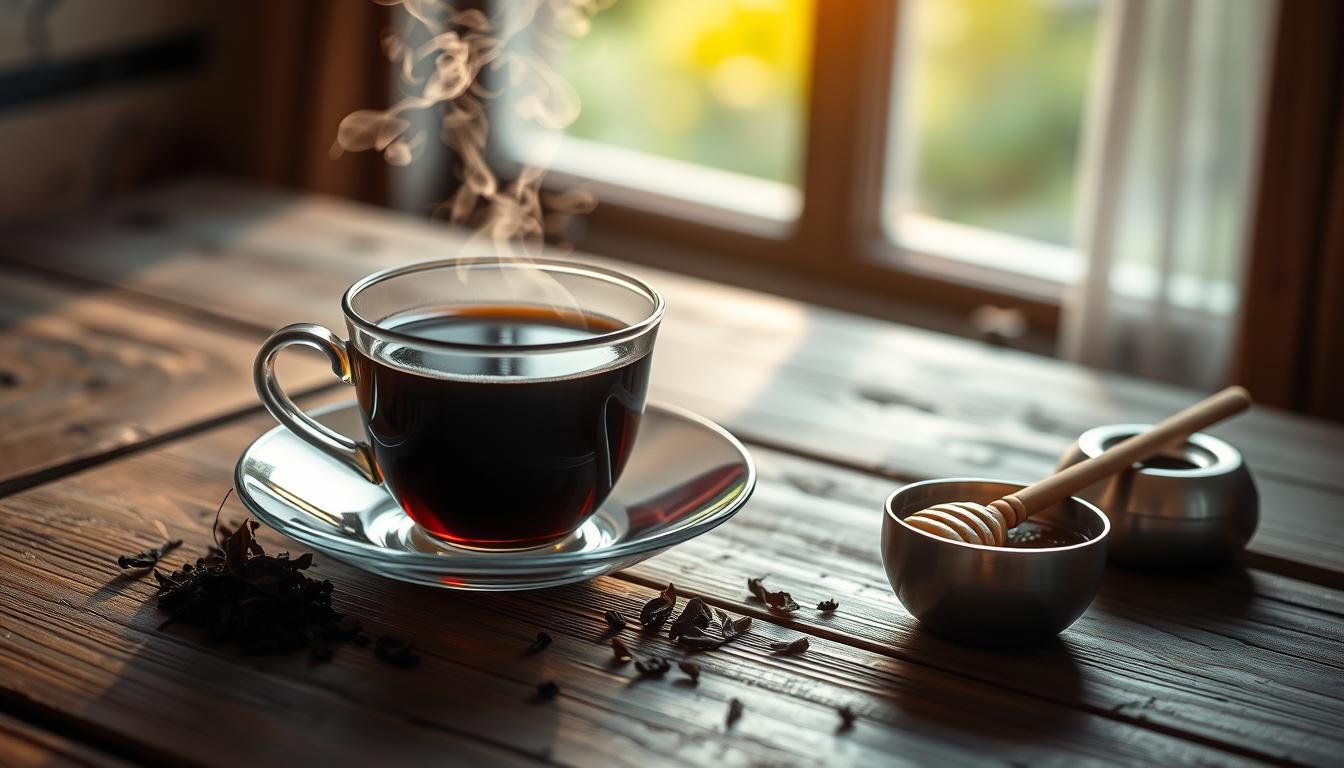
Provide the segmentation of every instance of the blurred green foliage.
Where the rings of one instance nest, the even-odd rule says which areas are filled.
[[[1097,30],[1099,0],[924,0],[913,4],[907,45],[913,45],[906,84],[911,91],[914,129],[912,189],[902,190],[914,210],[957,222],[1063,244],[1072,242],[1072,217],[1083,117]]]
[[[561,71],[578,90],[583,107],[579,120],[568,129],[570,135],[767,179],[797,184],[800,180],[813,7],[811,0],[622,0],[595,16],[591,33],[561,53]]]
[[[918,211],[962,223],[1060,243],[1071,242],[1072,210],[1083,110],[1095,44],[1100,0],[907,0],[901,90],[910,95],[900,114],[911,132],[902,146],[911,156],[896,197]],[[578,137],[791,184],[800,183],[814,3],[810,0],[622,0],[595,17],[592,32],[560,53],[561,70],[579,92],[584,111],[568,133]]]

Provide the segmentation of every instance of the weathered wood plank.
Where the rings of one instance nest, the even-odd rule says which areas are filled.
[[[901,479],[962,475],[1033,479],[1047,473],[1075,435],[1098,423],[1157,419],[1197,399],[1188,391],[1091,371],[1067,364],[643,268],[626,266],[664,288],[671,305],[656,358],[655,394],[714,417],[746,437]],[[298,196],[202,181],[113,206],[56,237],[29,229],[15,232],[0,247],[0,255],[116,285],[265,330],[301,319],[342,327],[336,297],[362,274],[392,264],[458,254],[463,240],[451,229],[326,198]],[[1334,535],[1344,504],[1344,429],[1260,408],[1213,431],[1242,449],[1261,481],[1263,521],[1251,548],[1255,564],[1300,574],[1295,562],[1327,579],[1344,579],[1344,539]]]
[[[744,579],[768,574],[773,588],[789,590],[805,608],[796,614],[795,625],[828,636],[851,638],[867,649],[1097,712],[1108,712],[1170,730],[1240,747],[1268,759],[1327,765],[1344,745],[1344,622],[1340,622],[1338,592],[1258,571],[1236,570],[1198,579],[1158,578],[1116,568],[1109,572],[1098,600],[1056,646],[1017,652],[993,652],[960,647],[924,633],[891,593],[881,563],[877,537],[882,513],[870,500],[887,485],[885,480],[755,448],[762,481],[750,505],[730,524],[623,573],[649,586],[672,581],[739,609],[751,609]],[[824,616],[810,607],[830,596],[842,603],[839,612]]]
[[[130,765],[118,758],[62,736],[46,731],[0,712],[0,762],[12,768],[36,768],[60,765],[114,768]]]
[[[339,582],[339,603],[372,623],[415,638],[426,657],[415,673],[387,668],[359,649],[343,649],[332,664],[312,665],[298,658],[244,658],[202,644],[188,630],[159,631],[146,579],[113,578],[114,555],[155,542],[157,521],[192,543],[172,555],[175,564],[206,540],[215,505],[244,442],[270,424],[258,416],[0,500],[7,523],[0,535],[0,690],[68,713],[75,720],[124,733],[151,754],[240,764],[264,756],[275,762],[298,752],[313,760],[430,762],[460,748],[478,762],[536,758],[562,764],[923,764],[991,760],[1035,764],[1090,762],[1237,763],[1254,756],[1143,727],[1138,722],[980,683],[969,677],[818,637],[803,657],[771,657],[764,644],[796,633],[759,620],[745,640],[699,658],[705,673],[698,687],[669,680],[632,682],[632,669],[612,666],[601,614],[612,607],[634,614],[652,591],[616,578],[524,595],[451,594],[390,582],[323,558],[315,570]],[[665,639],[627,630],[627,640],[641,653],[674,653]],[[562,696],[550,705],[526,701],[536,683],[558,680]],[[835,706],[851,705],[861,718],[853,731],[838,734]],[[557,637],[550,649],[530,657],[522,651],[541,628]],[[743,700],[747,713],[733,728],[723,726],[730,698]],[[286,541],[266,530],[266,546],[283,549]]]
[[[179,316],[137,307],[99,291],[79,291],[0,267],[0,432],[0,494],[49,476],[67,466],[83,464],[201,423],[258,408],[251,380],[251,362],[260,339],[198,326]],[[335,381],[323,362],[303,356],[288,362],[286,376],[299,391]]]

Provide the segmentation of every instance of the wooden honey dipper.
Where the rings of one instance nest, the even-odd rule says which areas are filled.
[[[967,543],[1004,546],[1008,532],[1036,512],[1049,507],[1102,479],[1117,473],[1202,429],[1247,409],[1251,402],[1248,392],[1242,387],[1232,386],[1158,423],[1146,431],[1123,440],[1094,457],[1075,464],[1021,490],[985,505],[969,502],[954,502],[939,504],[912,514],[904,519],[908,525],[934,536]]]

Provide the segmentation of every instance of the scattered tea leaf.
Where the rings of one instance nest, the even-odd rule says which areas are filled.
[[[833,599],[827,599],[817,604],[816,608],[819,611],[827,613],[833,612],[838,609],[839,604]]]
[[[690,627],[679,635],[675,642],[679,645],[694,650],[704,651],[718,648],[725,642],[723,639],[706,634],[706,631],[695,627]]]
[[[611,646],[613,650],[616,661],[623,663],[627,663],[633,659],[633,654],[620,637],[613,637],[611,641]]]
[[[838,727],[837,731],[846,731],[852,728],[857,716],[848,705],[838,708],[837,713],[841,719],[841,723]]]
[[[732,698],[729,703],[728,711],[726,719],[726,726],[731,727],[741,718],[744,708],[742,702],[736,698]]]
[[[378,658],[394,666],[405,668],[409,668],[417,666],[421,660],[411,641],[386,634],[378,636],[373,649]]]
[[[537,686],[536,698],[541,701],[549,701],[554,699],[558,696],[560,689],[557,683],[553,681],[546,681]]]
[[[527,654],[534,654],[545,650],[552,642],[552,637],[545,631],[537,633],[535,640],[531,643],[527,649]]]
[[[764,577],[748,578],[747,582],[749,591],[758,601],[765,602],[765,596],[766,590],[763,584]]]
[[[661,678],[670,670],[671,666],[668,660],[662,657],[655,656],[635,662],[635,667],[642,678]]]
[[[117,565],[123,569],[142,568],[148,568],[157,564],[166,554],[180,546],[183,542],[179,539],[166,541],[158,547],[145,550],[139,553],[131,555],[122,555],[117,558]]]
[[[673,609],[672,604],[660,596],[652,599],[642,608],[640,620],[642,628],[647,631],[657,630],[669,617]]]
[[[732,624],[736,632],[739,634],[746,632],[752,623],[752,618],[748,616],[744,616],[735,620]]]
[[[605,614],[605,619],[607,623],[613,630],[618,631],[622,629],[626,626],[626,620],[621,612],[614,610],[608,610]]]
[[[685,660],[678,661],[678,667],[689,677],[693,684],[698,684],[701,669],[698,663]]]
[[[806,636],[801,636],[790,642],[772,642],[769,647],[776,653],[782,655],[788,655],[801,653],[805,651],[809,648],[809,642]]]
[[[703,629],[708,627],[713,618],[713,614],[701,598],[696,597],[688,601],[680,614],[672,623],[669,628],[669,638],[675,643],[681,635],[692,629]]]
[[[748,578],[748,587],[755,599],[764,603],[773,612],[791,613],[801,607],[796,603],[788,592],[780,591],[772,591],[765,587],[763,583],[764,577]]]
[[[675,587],[673,583],[669,583],[667,587],[659,593],[659,596],[671,606],[675,607],[678,595]]]
[[[311,553],[292,558],[286,553],[268,555],[254,537],[259,524],[246,518],[221,540],[216,512],[215,540],[207,555],[170,573],[153,570],[158,585],[157,604],[168,616],[159,628],[179,623],[204,629],[213,640],[232,645],[242,654],[278,653],[306,647],[314,661],[331,659],[334,644],[348,641],[367,646],[371,641],[356,619],[332,608],[332,582],[314,579],[303,574],[314,562]],[[420,659],[411,642],[386,635],[375,638],[374,651],[381,660],[399,667],[414,667]]]

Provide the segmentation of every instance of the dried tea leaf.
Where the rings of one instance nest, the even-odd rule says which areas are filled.
[[[777,592],[772,592],[766,591],[764,598],[767,608],[773,612],[792,613],[800,608],[799,604],[795,602],[789,593],[781,591]]]
[[[723,644],[724,640],[706,634],[705,630],[694,627],[690,627],[677,637],[675,642],[679,645],[694,650],[714,650]]]
[[[669,628],[669,638],[675,643],[682,634],[691,629],[703,629],[708,627],[713,618],[711,611],[701,598],[693,598],[687,602],[681,614],[674,620]]]
[[[394,666],[405,668],[415,667],[419,664],[420,658],[411,641],[386,634],[378,636],[374,648],[378,658]]]
[[[838,609],[839,604],[833,599],[827,599],[817,604],[816,609],[819,611],[827,613],[833,612]]]
[[[809,642],[807,637],[803,636],[789,642],[773,642],[769,644],[771,650],[780,655],[789,655],[801,653],[807,650],[809,646]]]
[[[669,583],[667,587],[659,593],[659,596],[670,605],[674,607],[677,601],[677,592],[673,583]]]
[[[548,701],[552,700],[558,696],[560,689],[557,683],[553,681],[546,681],[537,686],[536,698],[540,701]]]
[[[614,652],[615,660],[621,663],[627,663],[633,659],[633,654],[620,637],[613,637],[611,641],[611,646]]]
[[[157,564],[165,555],[183,544],[182,540],[170,540],[155,548],[148,549],[136,554],[118,556],[117,565],[123,569],[142,568],[148,568]]]
[[[668,660],[662,657],[655,656],[635,662],[635,667],[642,678],[661,678],[670,670],[671,666]]]
[[[604,615],[607,623],[613,630],[618,631],[624,628],[627,622],[623,614],[615,610],[608,610]]]
[[[758,601],[765,602],[765,596],[766,590],[763,584],[764,577],[748,578],[747,582],[749,591]]]
[[[742,702],[736,698],[732,698],[729,703],[728,712],[726,718],[726,726],[731,727],[741,718],[744,708]]]
[[[719,629],[723,642],[729,642],[744,633],[751,623],[751,618],[745,616],[734,620],[724,611],[720,609],[716,609],[716,615],[719,625]]]
[[[837,713],[841,719],[841,722],[836,731],[846,731],[852,728],[857,716],[849,706],[847,705],[838,708]]]
[[[311,578],[302,573],[312,565],[311,553],[293,559],[286,553],[269,556],[255,539],[256,523],[246,519],[224,538],[216,540],[217,549],[169,574],[153,571],[158,585],[157,606],[169,616],[160,626],[179,624],[197,627],[207,632],[211,639],[234,646],[242,654],[278,653],[306,647],[314,660],[331,659],[334,644],[365,637],[358,621],[332,608],[332,583]],[[375,649],[380,658],[398,666],[414,666],[420,659],[409,642],[381,637]]]
[[[701,669],[698,663],[685,660],[678,661],[678,667],[689,677],[693,684],[698,684]]]
[[[656,630],[669,618],[674,606],[662,597],[655,597],[645,604],[642,610],[640,619],[642,628],[647,631]]]
[[[545,631],[537,633],[535,640],[531,643],[527,649],[527,654],[534,654],[545,650],[552,642],[552,637]]]
[[[788,592],[780,591],[771,591],[763,585],[764,577],[748,578],[748,587],[755,599],[766,604],[767,608],[774,612],[790,613],[799,609],[800,606],[796,603]]]

